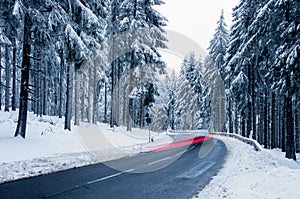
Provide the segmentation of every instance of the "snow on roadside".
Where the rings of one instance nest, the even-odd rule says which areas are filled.
[[[79,136],[72,132],[64,131],[64,120],[57,117],[48,117],[50,116],[37,117],[32,113],[28,112],[28,123],[27,128],[26,139],[19,137],[14,137],[15,130],[17,125],[18,112],[14,111],[10,112],[6,112],[0,111],[0,163],[5,162],[17,161],[24,160],[33,159],[43,157],[56,156],[57,154],[61,154],[78,152],[82,152],[85,150],[80,141]]]
[[[0,111],[0,183],[23,178],[46,174],[54,172],[108,161],[136,154],[142,151],[148,150],[149,146],[153,146],[162,142],[171,142],[172,140],[168,135],[151,132],[150,136],[155,140],[154,144],[149,144],[149,134],[148,130],[136,129],[129,133],[122,128],[118,128],[112,129],[106,124],[93,125],[83,124],[79,127],[72,126],[72,132],[63,130],[64,120],[56,117],[43,116],[43,117],[37,117],[32,113],[28,113],[28,122],[26,140],[19,137],[13,137],[16,126],[17,118],[17,112],[6,112]]]
[[[223,168],[221,170],[204,189],[200,191],[198,195],[192,198],[207,198],[205,199],[228,198],[236,199],[245,198],[254,199],[258,198],[262,199],[272,198],[293,199],[300,198],[300,161],[296,162],[292,160],[285,159],[284,154],[277,150],[271,150],[255,151],[253,147],[235,139],[226,137],[217,137],[225,143],[229,153]]]

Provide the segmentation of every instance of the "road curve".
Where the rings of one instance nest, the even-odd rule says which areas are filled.
[[[102,164],[93,165],[50,174],[42,176],[5,183],[0,185],[0,199],[35,198],[89,198],[93,199],[97,198],[102,199],[113,198],[117,199],[154,198],[152,199],[167,198],[177,199],[189,198],[194,195],[209,182],[212,177],[217,174],[224,162],[227,154],[227,150],[224,144],[220,141],[211,138],[203,143],[201,142],[194,142],[189,146],[180,146],[176,148],[166,148],[166,150],[158,150],[153,152],[140,154],[134,157],[124,158]],[[199,157],[199,151],[207,151],[207,155]]]

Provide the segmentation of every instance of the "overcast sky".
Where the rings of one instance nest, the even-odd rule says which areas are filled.
[[[217,25],[217,21],[219,20],[222,9],[224,9],[225,19],[229,30],[231,23],[232,8],[238,4],[239,0],[176,0],[164,0],[165,4],[158,7],[157,6],[157,10],[164,16],[168,19],[168,25],[165,29],[177,32],[194,41],[206,51],[209,45],[209,42],[213,35]],[[177,58],[169,54],[168,57],[164,51],[163,56],[167,60],[169,67],[176,67],[180,66],[179,60],[182,59],[177,56]],[[186,45],[181,47],[186,48]],[[185,50],[190,51],[189,48]]]

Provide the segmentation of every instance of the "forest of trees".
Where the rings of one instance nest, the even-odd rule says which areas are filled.
[[[0,90],[1,94],[0,108],[4,105],[4,111],[16,111],[19,107],[19,117],[15,136],[19,135],[25,138],[26,133],[27,111],[31,111],[40,116],[45,115],[51,115],[65,118],[65,129],[71,130],[71,122],[74,117],[74,125],[79,125],[81,121],[94,123],[98,121],[118,125],[127,125],[129,131],[133,125],[145,126],[143,116],[147,114],[157,92],[155,82],[156,75],[165,73],[165,64],[161,59],[158,48],[166,48],[166,41],[163,28],[166,24],[166,19],[152,7],[163,4],[161,0],[71,0],[67,1],[53,0],[41,0],[37,1],[27,0],[1,0],[0,27],[0,75],[1,79]],[[120,54],[119,50],[125,48],[129,49]],[[147,31],[137,33],[141,29],[145,29]]]
[[[168,20],[153,8],[163,4],[163,0],[4,0],[0,0],[0,107],[7,111],[20,111],[15,136],[26,137],[27,112],[31,111],[39,116],[46,115],[57,116],[65,119],[65,129],[71,130],[71,124],[78,125],[82,122],[95,123],[100,122],[109,123],[111,127],[118,125],[126,126],[129,131],[134,127],[143,127],[147,125],[145,118],[152,117],[151,128],[155,130],[172,129],[171,130],[208,128],[212,131],[225,131],[256,139],[267,148],[280,148],[285,151],[287,158],[296,159],[295,153],[300,151],[299,85],[300,73],[300,23],[300,2],[296,0],[241,0],[233,10],[233,25],[229,31],[222,13],[215,33],[210,42],[209,55],[203,63],[194,53],[187,54],[183,61],[180,73],[167,74],[165,80],[161,81],[159,75],[166,74],[166,64],[162,59],[158,49],[168,48],[164,28]]]
[[[26,137],[27,110],[41,117],[45,115],[57,116],[65,119],[65,129],[71,130],[71,122],[78,126],[82,122],[95,123],[99,122],[108,123],[112,126],[126,126],[129,131],[134,127],[143,127],[147,125],[154,130],[171,130],[208,128],[210,115],[209,89],[202,76],[203,64],[195,58],[193,53],[187,55],[183,61],[179,78],[175,72],[169,77],[165,70],[166,66],[157,49],[167,48],[163,28],[166,24],[166,19],[152,8],[164,3],[159,0],[128,0],[94,1],[76,0],[64,1],[54,0],[24,1],[2,0],[0,5],[4,8],[1,12],[1,37],[0,60],[5,73],[1,74],[1,95],[0,108],[3,104],[6,111],[16,111],[19,107],[19,117],[15,136]],[[167,75],[162,86],[159,82],[164,78],[158,76],[162,74]],[[147,116],[152,119],[152,125],[146,123]]]
[[[174,71],[168,76],[167,74],[162,86],[161,84],[158,89],[160,94],[159,98],[155,104],[151,107],[150,112],[154,120],[150,128],[157,130],[164,130],[168,129],[173,130],[186,130],[207,129],[210,124],[211,109],[210,106],[210,90],[202,74],[204,69],[201,61],[197,60],[194,53],[189,53],[183,60],[179,74]]]
[[[299,106],[300,70],[300,1],[296,0],[267,0],[259,1],[241,0],[237,6],[233,9],[233,24],[230,31],[228,31],[222,15],[218,23],[218,27],[214,36],[210,43],[209,54],[216,66],[219,70],[224,81],[227,101],[226,106],[227,131],[258,140],[266,148],[280,148],[285,152],[287,158],[296,159],[295,151],[300,152]]]

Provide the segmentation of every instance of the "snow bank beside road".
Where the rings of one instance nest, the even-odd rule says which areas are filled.
[[[0,163],[7,162],[25,160],[43,157],[54,156],[58,154],[70,153],[79,152],[83,152],[84,149],[77,134],[62,130],[64,129],[64,120],[57,117],[53,117],[43,116],[42,118],[38,117],[31,113],[28,113],[28,121],[26,139],[19,137],[14,137],[15,132],[17,124],[18,112],[6,112],[0,111]]]
[[[135,128],[132,132],[128,132],[123,128],[118,128],[112,129],[106,124],[93,125],[83,124],[79,127],[72,126],[73,132],[63,130],[64,124],[64,120],[56,117],[47,117],[49,116],[37,117],[33,113],[28,113],[28,122],[26,140],[19,137],[13,137],[16,126],[17,118],[17,112],[6,112],[0,111],[0,183],[22,178],[45,174],[77,167],[104,162],[136,154],[142,151],[148,150],[150,146],[164,142],[171,142],[172,140],[168,135],[151,132],[151,135],[154,139],[155,143],[149,144],[149,131]]]
[[[292,199],[300,198],[300,163],[290,160],[284,158],[284,154],[277,150],[270,151],[270,150],[255,151],[253,147],[235,139],[224,137],[217,137],[220,139],[227,145],[229,155],[223,169],[212,180],[198,195],[192,198],[206,198],[210,199],[222,198],[243,199],[270,198]]]

